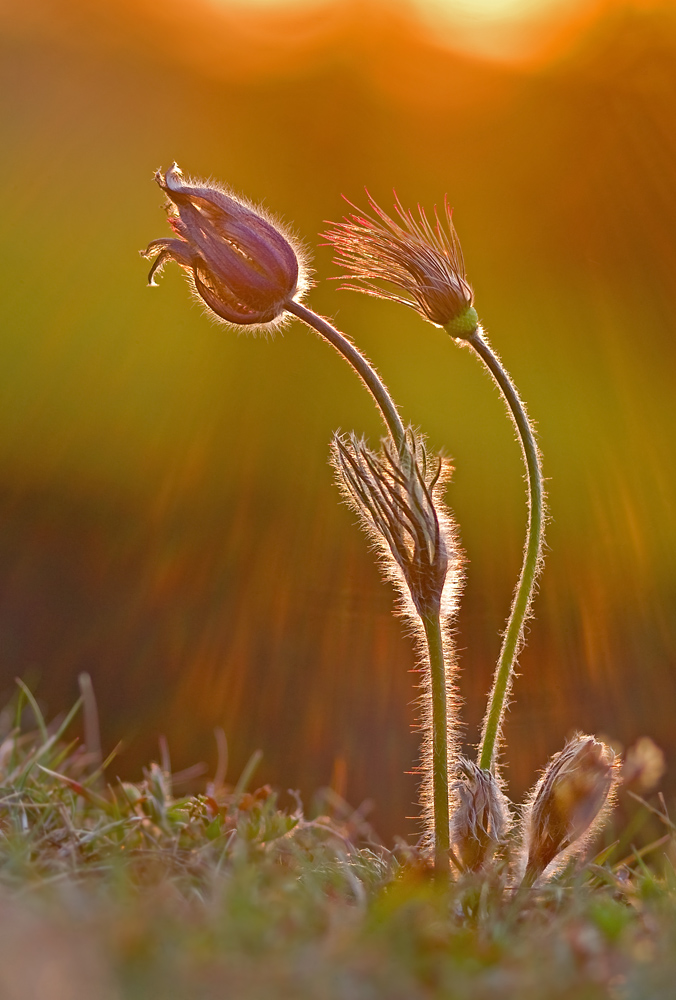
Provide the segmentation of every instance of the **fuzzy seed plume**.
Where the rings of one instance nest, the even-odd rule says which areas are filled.
[[[454,225],[448,199],[444,200],[443,223],[435,206],[433,223],[429,221],[424,208],[418,205],[418,219],[411,211],[404,208],[395,193],[395,211],[399,221],[392,219],[366,191],[370,214],[347,202],[355,210],[322,234],[334,248],[336,255],[335,262],[345,270],[342,287],[407,305],[432,324],[447,329],[452,336],[464,339],[472,335],[478,327],[478,317],[473,306],[473,291],[467,280],[462,250]]]

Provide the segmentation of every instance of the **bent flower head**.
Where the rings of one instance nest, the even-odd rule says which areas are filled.
[[[155,258],[149,274],[149,284],[155,284],[154,277],[168,261],[174,261],[184,268],[195,292],[212,313],[222,320],[237,326],[273,326],[283,315],[286,304],[305,290],[307,279],[302,257],[287,235],[257,210],[211,182],[186,183],[176,163],[166,173],[156,172],[155,180],[168,197],[167,210],[175,237],[153,240],[142,254],[148,259]]]
[[[452,212],[445,198],[445,227],[441,222],[435,206],[434,224],[430,223],[422,207],[418,207],[419,219],[409,210],[405,210],[396,196],[395,207],[399,222],[387,215],[367,192],[369,205],[376,217],[364,214],[358,209],[323,235],[333,246],[337,254],[334,262],[346,269],[348,282],[340,287],[366,293],[381,298],[404,303],[415,310],[426,320],[445,329],[452,336],[466,340],[478,327],[478,317],[473,305],[473,292],[466,278],[462,251],[452,220]]]

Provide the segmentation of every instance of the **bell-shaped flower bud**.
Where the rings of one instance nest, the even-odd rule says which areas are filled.
[[[337,264],[345,269],[348,282],[340,287],[407,304],[432,324],[445,328],[451,336],[462,339],[470,337],[478,328],[478,317],[473,305],[473,292],[467,280],[461,246],[453,224],[451,211],[446,198],[444,204],[445,225],[441,222],[435,206],[434,222],[430,223],[423,208],[418,206],[419,219],[404,209],[396,195],[395,209],[400,221],[391,218],[366,192],[373,217],[354,206],[356,213],[352,213],[323,234],[335,248]]]
[[[148,278],[150,284],[154,284],[154,276],[171,259],[183,267],[196,294],[212,314],[235,326],[275,326],[283,315],[287,304],[307,288],[307,276],[302,253],[277,222],[273,223],[263,212],[211,182],[186,183],[176,163],[166,173],[156,172],[155,179],[168,198],[167,209],[170,223],[176,238],[153,240],[141,255],[155,259]]]
[[[524,850],[526,858],[525,884],[532,884],[556,858],[562,861],[581,852],[600,827],[612,803],[619,780],[619,762],[614,753],[608,746],[591,736],[577,735],[552,759],[532,792],[524,817]]]
[[[456,797],[456,805],[451,818],[451,844],[456,855],[467,870],[476,871],[486,866],[491,860],[496,850],[505,842],[512,820],[508,801],[492,772],[479,767],[469,759],[461,757],[456,761],[461,775],[453,784],[452,789]]]

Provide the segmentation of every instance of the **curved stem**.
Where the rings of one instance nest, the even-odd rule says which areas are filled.
[[[449,722],[448,718],[446,665],[441,625],[441,617],[438,613],[421,616],[429,659],[429,679],[431,703],[431,773],[426,780],[431,787],[434,816],[434,863],[436,872],[447,874],[451,858],[460,867],[451,850],[450,837],[448,754]],[[380,410],[385,423],[401,456],[413,462],[404,427],[396,407],[387,389],[371,365],[354,345],[325,319],[298,302],[292,300],[286,303],[286,309],[313,329],[334,346],[357,372],[369,390]]]
[[[499,743],[506,705],[512,684],[515,662],[523,642],[524,625],[529,615],[537,577],[541,568],[544,531],[544,494],[539,452],[527,414],[516,389],[505,369],[482,335],[482,331],[480,327],[466,340],[480,357],[491,373],[505,400],[517,430],[527,470],[528,494],[528,527],[523,563],[501,649],[483,728],[479,759],[479,767],[492,770]]]
[[[374,369],[353,343],[342,334],[325,319],[295,300],[289,300],[285,305],[286,310],[300,319],[322,336],[339,352],[358,373],[369,390],[380,410],[385,423],[395,442],[398,450],[402,452],[406,445],[405,430],[397,409],[387,389]]]

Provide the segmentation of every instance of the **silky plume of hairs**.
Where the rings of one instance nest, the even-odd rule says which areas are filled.
[[[527,801],[523,822],[522,869],[525,864],[524,885],[531,885],[546,872],[550,875],[573,857],[580,855],[601,828],[615,800],[615,794],[620,781],[620,763],[613,751],[605,744],[591,736],[578,734],[565,745],[550,761]]]
[[[458,746],[457,697],[454,684],[455,662],[449,622],[456,610],[462,578],[462,561],[455,526],[441,496],[452,471],[448,461],[439,456],[431,463],[423,437],[409,428],[402,448],[398,450],[391,438],[384,439],[378,454],[354,435],[334,435],[331,459],[342,492],[376,549],[384,576],[394,584],[399,594],[399,612],[406,618],[417,641],[421,675],[420,726],[422,732],[420,805],[422,813],[424,850],[434,854],[436,867],[447,868],[451,856],[449,834],[449,787]]]

